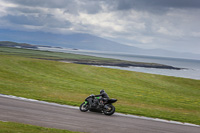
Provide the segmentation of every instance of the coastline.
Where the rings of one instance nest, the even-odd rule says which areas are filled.
[[[58,61],[70,63],[80,64],[89,65],[105,66],[109,66],[126,67],[136,67],[153,68],[164,69],[181,70],[186,68],[172,67],[174,66],[172,66],[160,64],[154,63],[137,62],[129,61],[119,60],[115,60],[115,59],[107,61],[95,60],[76,60],[78,59],[74,60],[72,59],[68,60],[64,59],[66,60],[56,60],[54,61]]]

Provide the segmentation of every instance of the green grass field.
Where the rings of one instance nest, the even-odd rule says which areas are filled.
[[[65,130],[57,129],[47,128],[36,126],[29,125],[25,124],[21,124],[12,122],[4,122],[0,121],[0,133],[81,133],[79,132],[74,132]]]
[[[99,94],[99,90],[105,89],[111,98],[117,98],[118,102],[114,104],[117,112],[165,119],[192,123],[200,125],[200,81],[198,80],[157,75],[128,71],[114,69],[95,67],[96,66],[81,65],[69,63],[64,63],[56,61],[45,60],[29,58],[32,55],[28,52],[29,56],[28,57],[22,52],[17,55],[7,54],[5,51],[0,54],[0,93],[47,101],[78,106],[80,105],[89,94]],[[39,56],[36,52],[31,51],[35,56]],[[20,51],[24,49],[16,49]],[[61,53],[53,53],[57,55]]]

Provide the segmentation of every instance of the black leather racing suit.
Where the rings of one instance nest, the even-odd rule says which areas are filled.
[[[101,102],[105,101],[103,102],[107,102],[109,98],[109,97],[106,92],[102,92],[101,94],[97,95],[94,96],[96,97],[100,97],[101,95],[102,99],[99,99],[98,103],[99,101],[99,104],[104,104]]]
[[[106,92],[104,92],[98,95],[95,95],[95,97],[103,96],[102,97],[102,98],[106,98],[109,99],[109,98]]]

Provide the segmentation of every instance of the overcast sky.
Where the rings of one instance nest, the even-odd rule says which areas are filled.
[[[51,32],[60,34],[83,33],[88,33],[92,35],[98,36],[124,44],[137,47],[151,49],[155,49],[155,48],[175,51],[195,53],[200,53],[200,0],[0,0],[0,29],[8,29],[26,31],[38,31]]]

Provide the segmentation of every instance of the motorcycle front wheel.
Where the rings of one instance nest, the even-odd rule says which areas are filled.
[[[87,105],[84,101],[80,106],[80,108],[79,106],[80,111],[85,112],[89,110],[89,106],[87,102]]]
[[[103,109],[103,113],[106,115],[112,115],[115,111],[115,107],[113,105],[109,104],[106,105],[107,107]]]

